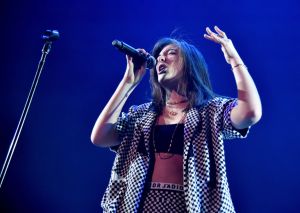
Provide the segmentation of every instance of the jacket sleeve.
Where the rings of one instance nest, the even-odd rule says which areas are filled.
[[[134,126],[134,116],[136,108],[136,106],[131,106],[128,111],[128,113],[122,112],[120,116],[118,118],[116,123],[115,124],[115,130],[117,134],[118,138],[119,142],[123,141],[123,138],[130,133],[130,130],[133,130]],[[117,153],[118,147],[119,149],[120,144],[118,145],[109,147],[111,148],[109,149]]]
[[[148,110],[149,106],[151,106],[151,103],[146,103],[138,106],[136,105],[131,106],[128,111],[128,113],[126,113],[122,112],[117,121],[115,125],[115,130],[118,136],[118,140],[120,141],[120,144],[109,148],[116,153],[118,149],[125,137],[133,137],[136,120],[140,117]]]
[[[216,103],[215,108],[216,106],[217,125],[219,125],[221,129],[220,129],[222,133],[223,139],[225,139],[246,138],[249,132],[250,126],[248,128],[242,129],[236,129],[232,124],[230,116],[232,110],[237,104],[237,99],[231,98],[221,97],[219,97],[215,99]]]

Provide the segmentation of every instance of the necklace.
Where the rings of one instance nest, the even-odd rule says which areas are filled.
[[[167,112],[170,117],[173,117],[178,115],[179,111],[177,111],[173,110],[177,108],[168,107],[165,109],[168,109]],[[180,111],[182,112],[186,112],[187,108],[186,108],[182,110]]]
[[[176,105],[182,103],[184,103],[188,101],[187,99],[183,99],[183,100],[176,102],[166,102],[166,105]]]
[[[188,100],[187,99],[183,99],[183,100],[176,102],[166,102],[166,109],[168,109],[167,111],[168,115],[172,117],[173,116],[177,116],[179,112],[173,109],[178,109],[181,107],[174,107],[177,105],[182,104],[188,102]],[[184,110],[186,109],[182,110],[182,112],[186,111]]]
[[[179,122],[177,123],[175,128],[172,134],[172,135],[168,149],[167,153],[161,153],[159,152],[158,154],[159,158],[163,160],[168,159],[172,157],[173,157],[174,154],[170,152],[172,145],[174,136],[178,126],[184,119],[186,114],[184,112],[184,114]],[[155,137],[155,127],[154,125],[153,131],[152,138],[154,150],[155,153],[157,153],[155,138],[154,135]],[[158,120],[157,118],[156,125],[158,121]]]
[[[175,116],[179,113],[175,111],[173,111],[172,108],[169,112],[168,110],[168,114],[171,116]]]

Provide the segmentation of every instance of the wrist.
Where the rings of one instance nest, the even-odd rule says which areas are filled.
[[[238,64],[237,64],[231,67],[232,71],[236,70],[237,69],[248,69],[246,65],[242,63]]]
[[[244,63],[240,57],[236,58],[232,58],[230,61],[230,64],[232,68],[235,67],[240,64],[244,64]]]
[[[128,80],[128,79],[124,77],[119,84],[119,86],[123,92],[127,93],[131,91],[135,86],[134,84],[129,81],[131,80]]]
[[[244,63],[240,57],[236,57],[238,58],[232,58],[230,61],[230,63],[232,71],[238,69],[247,69],[247,67]]]
[[[131,87],[133,87],[135,85],[133,81],[132,77],[125,75],[124,75],[120,83],[121,85],[122,83],[125,87],[125,85]]]

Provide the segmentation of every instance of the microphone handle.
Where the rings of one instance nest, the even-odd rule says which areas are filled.
[[[131,46],[121,41],[115,40],[112,43],[113,47],[114,46],[120,51],[134,58],[139,58],[145,61],[147,61],[147,57],[141,53]]]

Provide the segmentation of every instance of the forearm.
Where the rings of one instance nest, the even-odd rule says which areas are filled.
[[[253,80],[242,60],[239,58],[234,60],[230,61],[232,68],[237,87],[238,95],[238,106],[234,107],[231,114],[231,118],[232,122],[235,127],[240,129],[245,128],[254,124],[260,120],[262,113],[262,108],[260,98],[257,89]]]
[[[100,114],[96,121],[91,134],[91,140],[95,145],[104,146],[114,145],[116,137],[113,130],[114,130],[114,124],[116,123],[119,116],[126,101],[133,90],[135,86],[131,86],[133,85],[126,82],[126,79],[122,79],[116,90]]]
[[[208,27],[206,28],[207,34],[203,34],[205,38],[220,44],[223,53],[226,60],[232,67],[233,72],[237,86],[238,94],[238,105],[233,108],[231,114],[231,119],[233,126],[239,129],[245,128],[258,122],[261,117],[262,111],[260,98],[254,82],[247,69],[235,48],[231,40],[227,36],[224,31],[220,30],[216,25],[214,28],[216,32],[212,32]]]

